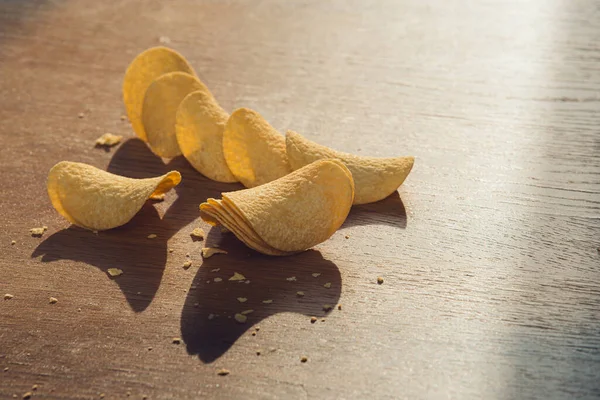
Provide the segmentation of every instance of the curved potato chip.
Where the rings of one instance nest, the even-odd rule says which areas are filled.
[[[333,150],[308,140],[296,132],[288,131],[286,135],[286,149],[290,165],[294,169],[300,168],[317,160],[332,158],[342,161],[352,173],[356,189],[354,204],[364,204],[382,200],[398,189],[410,172],[414,163],[414,157],[379,158],[354,155]]]
[[[223,153],[223,132],[229,116],[219,105],[211,94],[203,91],[196,91],[187,95],[178,107],[176,115],[176,138],[182,152],[185,157],[195,169],[210,179],[225,183],[237,182],[226,163]]]
[[[151,150],[160,157],[171,158],[181,154],[176,135],[175,129],[177,109],[187,95],[195,91],[201,91],[211,96],[209,89],[196,77],[183,72],[171,72],[161,76],[151,83],[146,92],[142,108],[142,121]]]
[[[270,125],[261,115],[254,111],[246,108],[241,108],[234,111],[227,122],[223,136],[223,150],[226,162],[233,175],[247,188],[255,187],[277,179],[292,172],[287,159],[285,144],[285,138]]]
[[[201,204],[201,210],[209,213],[208,217],[202,216],[209,223],[222,223],[235,234],[238,238],[251,247],[266,254],[283,255],[303,251],[329,238],[344,222],[352,205],[354,194],[354,184],[350,173],[345,165],[337,160],[320,160],[304,167],[281,178],[254,188],[234,192],[224,193],[219,207],[215,207],[215,200]]]
[[[133,129],[137,136],[144,141],[147,141],[147,136],[142,121],[142,107],[146,91],[150,84],[160,76],[166,73],[178,71],[184,72],[192,75],[196,75],[193,69],[182,55],[175,51],[161,46],[148,49],[141,53],[131,62],[126,71],[123,84],[123,97],[125,108]]]
[[[149,197],[167,192],[182,181],[180,172],[172,171],[160,177],[144,179],[135,179],[115,175],[86,164],[63,161],[55,165],[49,172],[47,184],[48,194],[55,209],[70,222],[81,227],[93,230],[105,230],[120,226],[128,222],[138,212]]]

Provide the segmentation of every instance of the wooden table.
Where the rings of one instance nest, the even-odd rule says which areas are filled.
[[[237,398],[276,399],[599,398],[600,392],[600,23],[599,3],[591,0],[501,1],[157,1],[0,0],[0,222],[0,295],[15,295],[0,304],[0,398],[20,397],[37,385],[33,398],[76,399],[111,398],[154,399]],[[280,131],[295,130],[320,143],[349,152],[377,156],[416,155],[416,166],[399,193],[381,202],[354,208],[344,226],[330,240],[298,256],[279,258],[258,255],[230,236],[211,230],[206,242],[230,251],[203,261],[199,250],[207,244],[190,240],[193,227],[210,228],[199,219],[198,203],[242,186],[214,183],[194,171],[183,159],[161,160],[153,156],[125,122],[120,90],[125,69],[137,53],[162,41],[184,54],[227,111],[244,106],[257,110]],[[149,203],[126,227],[96,234],[72,227],[51,207],[44,185],[48,170],[60,160],[82,161],[125,176],[148,177],[173,169],[181,171],[184,182],[161,203]],[[128,140],[110,152],[94,148],[94,139],[106,132],[124,135]],[[235,324],[230,315],[243,309],[254,309],[246,325]],[[235,271],[246,275],[249,285],[226,281]],[[29,228],[48,225],[43,238],[30,237]],[[106,271],[111,267],[123,268],[124,275],[111,280]],[[340,303],[343,309],[324,313],[321,306]],[[217,376],[219,367],[231,370],[230,376]],[[189,252],[193,268],[182,269]],[[243,306],[235,298],[248,297]]]

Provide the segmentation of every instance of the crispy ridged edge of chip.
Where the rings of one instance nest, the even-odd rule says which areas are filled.
[[[223,154],[223,133],[229,114],[223,110],[211,94],[203,91],[196,91],[187,95],[178,107],[176,117],[176,136],[179,146],[184,156],[196,170],[212,180],[228,183],[237,182],[237,180],[228,167]]]
[[[49,173],[47,183],[48,194],[55,209],[70,222],[81,227],[93,230],[106,230],[120,226],[128,222],[138,212],[149,197],[159,195],[167,192],[181,182],[181,174],[177,171],[172,171],[160,177],[143,179],[135,179],[115,175],[86,164],[63,161],[52,167]]]
[[[288,131],[286,135],[286,148],[290,165],[294,169],[298,169],[315,161],[321,159],[333,158],[342,161],[352,173],[356,189],[354,204],[364,204],[382,200],[395,192],[408,176],[414,164],[414,157],[379,158],[373,157],[359,156],[334,150],[311,141],[292,131]]]
[[[319,160],[279,179],[257,187],[223,194],[223,201],[235,209],[241,218],[254,229],[259,237],[270,246],[280,251],[289,252],[303,251],[329,238],[344,222],[350,210],[354,196],[354,183],[347,167],[339,161],[333,160]]]
[[[145,95],[142,110],[142,121],[147,137],[147,141],[151,149],[156,155],[166,158],[172,158],[181,154],[176,134],[176,120],[177,110],[180,104],[189,93],[196,91],[201,91],[211,96],[209,89],[195,76],[182,72],[170,72],[157,78],[149,85]]]
[[[287,159],[284,136],[274,129],[258,112],[245,108],[241,108],[234,111],[227,122],[223,136],[223,152],[228,166],[233,174],[242,184],[248,188],[256,187],[284,176],[292,171]]]
[[[165,47],[159,46],[148,49],[137,55],[127,68],[124,78],[123,85],[123,99],[127,114],[133,129],[137,136],[144,141],[147,141],[147,136],[142,121],[142,107],[146,91],[149,85],[157,78],[166,73],[178,71],[184,72],[192,75],[196,75],[193,69],[187,61],[182,55],[175,51]]]

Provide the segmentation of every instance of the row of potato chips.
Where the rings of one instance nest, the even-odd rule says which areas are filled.
[[[213,180],[223,182],[240,182],[249,189],[223,194],[221,200],[209,199],[200,206],[202,218],[211,224],[225,226],[249,247],[268,255],[286,255],[305,250],[329,238],[344,222],[352,205],[378,201],[390,195],[403,183],[413,166],[414,157],[380,158],[359,156],[336,151],[313,142],[290,130],[284,138],[258,112],[245,108],[236,109],[231,115],[222,109],[207,87],[200,80],[185,58],[173,50],[163,47],[156,47],[144,51],[135,58],[126,71],[123,87],[124,103],[134,131],[160,157],[171,158],[182,154],[196,170]],[[52,168],[48,181],[48,190],[55,208],[72,223],[94,230],[110,229],[128,222],[149,197],[163,194],[179,183],[181,177],[176,170],[161,177],[139,180],[116,176],[83,164],[63,162]]]

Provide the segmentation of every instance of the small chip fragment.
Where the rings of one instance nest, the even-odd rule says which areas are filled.
[[[189,261],[185,261],[182,266],[184,269],[188,269],[192,266],[192,262],[188,260]]]
[[[237,301],[241,303],[245,303],[247,300],[248,299],[243,297],[239,297],[238,296]]]
[[[252,332],[251,334],[252,336],[256,336],[258,334],[256,332]]]
[[[217,374],[220,376],[226,376],[230,374],[230,371],[224,368],[217,370]]]
[[[36,384],[35,383],[32,387],[32,390],[35,391],[38,389],[38,385]]]
[[[125,121],[127,118],[127,116],[123,115],[120,116],[121,121]]]
[[[124,272],[120,269],[116,268],[108,268],[107,271],[108,275],[112,277],[116,277],[122,275],[123,273]]]
[[[257,356],[260,356],[262,352],[261,350],[257,350],[256,353]]]
[[[4,295],[4,300],[9,300],[13,298],[14,296],[12,294],[8,294],[8,293]]]
[[[204,240],[205,238],[205,233],[203,229],[198,227],[199,228],[195,228],[190,234],[193,240]]]
[[[342,304],[338,304],[337,308],[338,306],[338,310],[342,310]]]
[[[146,237],[149,239],[154,239],[158,236],[155,234],[150,234]]]
[[[177,337],[175,337],[172,339],[172,343],[175,344],[180,344],[181,342],[181,338]]]
[[[381,277],[378,277],[377,279],[377,283],[381,285],[384,281],[385,280]]]
[[[323,305],[323,310],[326,311],[330,311],[333,307],[331,305],[327,304]]]
[[[215,315],[212,313],[211,312],[208,316],[208,320],[211,320],[215,318]]]
[[[167,36],[160,36],[158,40],[160,44],[167,44],[171,43],[171,39]]]
[[[310,322],[313,323],[317,322],[317,319],[314,315],[312,318],[311,316]]]
[[[234,275],[229,278],[228,280],[231,281],[241,281],[246,280],[245,276],[237,272],[234,272]]]
[[[153,194],[149,196],[149,199],[155,201],[160,202],[165,200],[166,194],[167,193],[161,193],[159,194]]]
[[[267,300],[263,300],[262,303],[265,304],[269,304],[273,303],[273,300],[271,299]]]
[[[79,112],[81,113],[78,113],[78,118],[79,118],[81,119],[85,117],[83,116],[85,116],[83,112]]]
[[[32,393],[31,392],[27,392],[23,395],[23,399],[30,399],[32,397]]]
[[[349,239],[351,237],[349,235],[345,235],[345,239]]]
[[[118,144],[122,141],[123,137],[119,135],[115,135],[111,133],[105,133],[97,139],[96,139],[95,143],[96,147],[112,147]]]
[[[299,297],[304,297],[305,295],[306,294],[302,291],[299,291],[295,294]]]
[[[30,232],[32,236],[37,237],[41,237],[48,228],[47,226],[42,226],[44,227],[32,228],[31,227]]]
[[[289,277],[285,279],[290,282],[294,281],[298,281],[297,280],[295,276],[291,276],[293,277]]]
[[[324,284],[324,287],[327,288],[331,288],[331,284],[332,286],[331,282],[328,282]]]
[[[220,270],[220,268],[214,268],[216,269],[212,269],[211,272],[219,272]]]
[[[58,299],[54,297],[50,297],[49,300],[49,304],[56,304],[58,301]]]
[[[174,249],[173,248],[169,248],[168,251],[169,253],[173,253],[174,251]]]
[[[300,360],[302,363],[306,363],[308,360],[309,359],[305,356],[302,356],[300,359]]]
[[[316,278],[320,276],[322,274],[320,273],[312,273],[312,276]]]
[[[254,311],[253,309],[249,309],[249,310],[242,311],[241,314],[243,315],[247,315],[253,313]]]
[[[14,241],[13,239],[11,242],[11,245],[15,245],[16,243],[15,239]]]
[[[239,323],[245,323],[247,320],[247,316],[240,313],[236,313],[234,316],[234,319]]]
[[[206,248],[202,248],[201,253],[202,253],[202,257],[206,259],[216,254],[228,254],[227,251],[218,248],[210,247],[204,247]]]
[[[214,282],[221,282],[222,280],[223,279],[219,277],[215,277],[217,278],[214,278]]]

